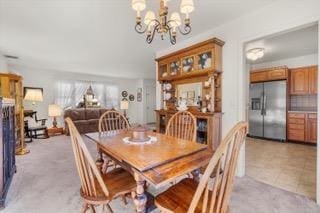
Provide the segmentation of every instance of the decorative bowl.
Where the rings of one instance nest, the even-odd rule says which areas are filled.
[[[145,142],[150,140],[150,136],[149,138],[147,135],[148,128],[143,126],[136,126],[138,127],[134,127],[130,129],[131,136],[130,137],[128,140],[134,142]]]

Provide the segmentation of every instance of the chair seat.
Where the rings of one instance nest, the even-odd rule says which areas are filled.
[[[136,183],[133,177],[130,173],[125,170],[121,168],[117,168],[105,174],[102,174],[102,177],[107,187],[109,192],[109,196],[107,198],[103,192],[97,180],[96,181],[96,186],[98,187],[97,192],[97,196],[92,197],[84,195],[84,194],[80,188],[80,193],[82,197],[88,201],[94,201],[111,200],[116,197],[129,193],[135,189],[136,187]]]
[[[198,182],[197,182],[190,178],[186,178],[181,181],[175,185],[172,186],[167,190],[159,194],[155,199],[155,205],[161,210],[168,212],[183,213],[187,212],[198,186]],[[202,198],[198,203],[197,207],[195,212],[202,212]]]

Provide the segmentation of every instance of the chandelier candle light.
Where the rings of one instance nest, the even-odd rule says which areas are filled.
[[[144,20],[145,28],[143,27],[142,22],[141,13],[146,7],[146,0],[132,0],[132,9],[137,11],[135,30],[141,34],[146,33],[146,42],[150,44],[153,40],[154,36],[156,32],[160,34],[162,41],[164,38],[165,34],[169,34],[171,44],[176,44],[177,29],[183,35],[188,35],[191,31],[190,20],[189,15],[194,9],[194,5],[193,0],[181,0],[180,11],[183,14],[185,14],[184,25],[183,29],[180,28],[181,24],[182,24],[179,12],[173,12],[169,20],[168,19],[168,9],[167,2],[171,0],[160,0],[159,18],[157,20],[155,13],[152,11],[147,11]]]

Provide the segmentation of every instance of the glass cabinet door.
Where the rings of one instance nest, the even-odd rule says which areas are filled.
[[[180,69],[180,61],[178,60],[176,61],[174,61],[170,63],[170,75],[177,75],[179,73]]]
[[[182,71],[187,73],[193,71],[194,69],[194,58],[192,55],[191,57],[187,57],[182,59]]]
[[[159,73],[159,79],[168,77],[167,66],[167,64],[163,64],[165,65],[159,65],[158,73],[159,71],[158,75]]]
[[[211,68],[212,66],[212,51],[207,51],[202,53],[201,53],[197,55],[198,63],[197,62],[198,66],[198,70],[202,70]]]

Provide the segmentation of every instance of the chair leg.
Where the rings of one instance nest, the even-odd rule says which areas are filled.
[[[81,213],[85,213],[86,212],[88,208],[88,204],[87,203],[83,203],[83,207],[82,208]]]
[[[103,203],[100,207],[100,213],[104,213],[104,205]]]
[[[110,203],[106,204],[106,206],[109,212],[112,213],[113,213],[113,211],[109,204]]]
[[[127,205],[128,204],[126,198],[126,196],[124,195],[120,196],[122,197],[122,200],[125,205]]]
[[[92,213],[96,213],[95,209],[93,205],[89,205],[89,207]]]

